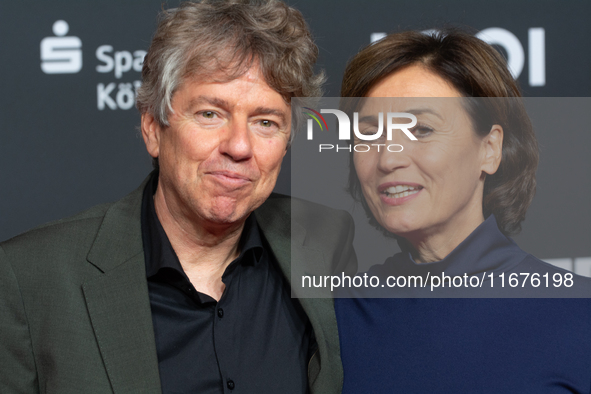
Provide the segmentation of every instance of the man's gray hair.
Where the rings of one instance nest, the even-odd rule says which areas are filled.
[[[162,127],[169,126],[168,116],[172,111],[171,102],[174,94],[186,80],[195,77],[209,81],[224,82],[237,78],[247,71],[254,62],[258,64],[267,84],[283,96],[288,104],[291,97],[320,97],[321,86],[325,78],[323,73],[315,74],[313,67],[319,53],[301,13],[277,0],[204,0],[200,2],[184,2],[177,8],[163,11],[160,16],[159,23],[144,62],[142,73],[142,85],[138,91],[136,105],[141,114],[150,113]]]

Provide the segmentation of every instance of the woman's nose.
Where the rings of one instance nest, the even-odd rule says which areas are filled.
[[[383,141],[384,145],[371,148],[378,148],[379,150],[378,169],[382,172],[388,173],[400,168],[406,168],[411,164],[412,160],[411,156],[412,154],[412,148],[408,146],[413,142],[405,137],[401,131],[394,131],[392,134],[392,139]]]

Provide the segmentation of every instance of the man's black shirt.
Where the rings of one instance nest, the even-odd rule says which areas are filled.
[[[309,359],[312,331],[308,318],[297,300],[290,297],[289,287],[258,227],[254,213],[247,218],[239,243],[240,255],[226,269],[222,277],[225,289],[219,301],[196,290],[187,277],[155,212],[153,198],[158,182],[158,175],[154,172],[144,191],[142,205],[142,233],[149,293],[162,389],[164,393],[307,393],[307,364]]]

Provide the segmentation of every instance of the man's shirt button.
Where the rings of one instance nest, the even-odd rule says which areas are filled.
[[[227,383],[227,385],[228,389],[233,390],[235,386],[234,382],[232,380],[228,380]]]
[[[217,313],[219,318],[223,318],[224,314],[224,312],[222,308],[218,308]],[[229,382],[231,382],[230,380]],[[233,383],[232,384],[233,386]]]

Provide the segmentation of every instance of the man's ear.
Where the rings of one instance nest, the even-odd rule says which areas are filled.
[[[141,117],[141,129],[143,138],[148,152],[153,158],[157,158],[159,155],[160,137],[161,127],[152,114],[148,113],[144,113]]]
[[[484,155],[481,168],[481,171],[489,175],[494,174],[498,169],[502,158],[503,128],[499,125],[494,124],[492,127],[488,135],[484,137],[483,141],[484,147]]]

